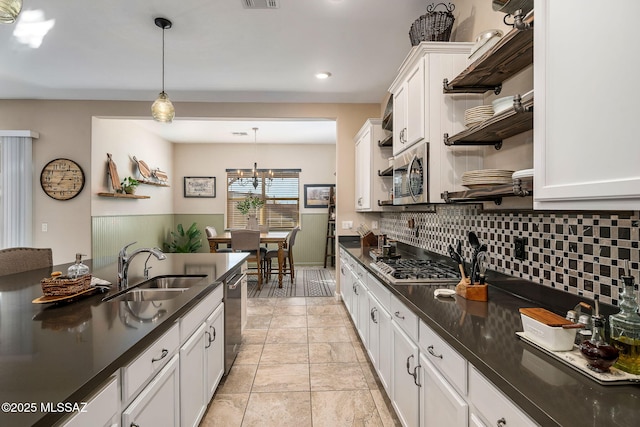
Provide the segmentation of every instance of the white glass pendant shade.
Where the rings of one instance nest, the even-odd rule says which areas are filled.
[[[175,115],[175,110],[173,105],[165,92],[161,92],[158,97],[152,105],[151,111],[153,119],[157,121],[162,122],[171,123]]]
[[[10,24],[15,22],[21,10],[22,6],[22,0],[0,0],[0,23],[5,23]]]

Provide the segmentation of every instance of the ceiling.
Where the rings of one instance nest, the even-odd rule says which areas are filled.
[[[165,89],[172,101],[239,102],[374,103],[381,102],[401,63],[411,48],[408,32],[413,21],[426,11],[424,0],[153,0],[140,1],[122,0],[98,1],[74,0],[24,0],[23,10],[16,24],[0,25],[0,99],[141,100],[152,102],[160,91],[162,83],[162,30],[154,24],[154,17],[165,17],[173,21],[173,27],[165,31]],[[50,28],[37,49],[21,42],[13,31],[26,19],[44,21]],[[276,3],[277,8],[246,8],[244,3]],[[329,71],[333,76],[319,81],[314,75],[320,71]]]

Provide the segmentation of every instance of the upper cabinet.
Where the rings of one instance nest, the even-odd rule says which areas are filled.
[[[355,137],[355,209],[362,212],[381,211],[381,203],[389,199],[389,195],[391,188],[391,181],[390,174],[382,174],[388,168],[391,151],[384,142],[387,138],[386,131],[382,129],[382,121],[378,119],[368,119]]]
[[[536,97],[534,132],[534,209],[640,210],[640,145],[637,140],[635,122],[638,118],[638,102],[640,95],[637,73],[640,63],[636,50],[640,37],[637,27],[637,17],[640,13],[640,1],[624,0],[616,3],[617,14],[613,26],[603,33],[594,29],[602,27],[604,11],[601,4],[576,0],[555,1],[547,0],[536,0],[535,7],[537,17],[534,30],[535,49],[534,82]]]

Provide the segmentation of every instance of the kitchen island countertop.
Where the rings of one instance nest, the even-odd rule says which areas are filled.
[[[392,285],[381,279],[369,265],[374,260],[367,254],[363,254],[359,244],[341,242],[340,246],[360,263],[422,320],[454,348],[535,421],[543,426],[631,426],[637,424],[640,407],[640,385],[601,385],[518,338],[515,332],[523,330],[518,308],[549,305],[519,297],[517,291],[521,284],[516,280],[507,280],[511,283],[489,287],[488,302],[468,301],[457,295],[453,298],[434,298],[434,290],[438,288],[454,288],[454,285],[433,286],[425,285]],[[560,299],[565,298],[554,290]]]
[[[151,276],[170,275],[207,275],[206,279],[178,297],[168,300],[149,302],[101,301],[108,293],[97,294],[65,304],[35,304],[31,301],[43,295],[39,279],[50,276],[51,268],[0,277],[0,401],[22,405],[14,405],[15,412],[0,412],[0,425],[14,426],[51,425],[65,413],[41,412],[41,404],[65,402],[81,403],[86,396],[105,381],[119,368],[135,358],[140,352],[172,326],[176,320],[216,287],[245,261],[247,254],[239,253],[203,254],[167,254],[167,259],[162,261],[151,258]],[[94,276],[116,284],[117,267],[115,259],[87,262]],[[134,275],[141,272],[146,256],[139,256],[131,268],[129,281],[133,285],[144,280]],[[65,272],[70,263],[52,268]],[[114,284],[109,294],[116,292]]]

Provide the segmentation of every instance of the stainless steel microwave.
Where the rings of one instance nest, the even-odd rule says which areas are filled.
[[[422,142],[398,154],[394,158],[393,173],[393,205],[402,205],[424,203],[428,203],[428,143]]]

